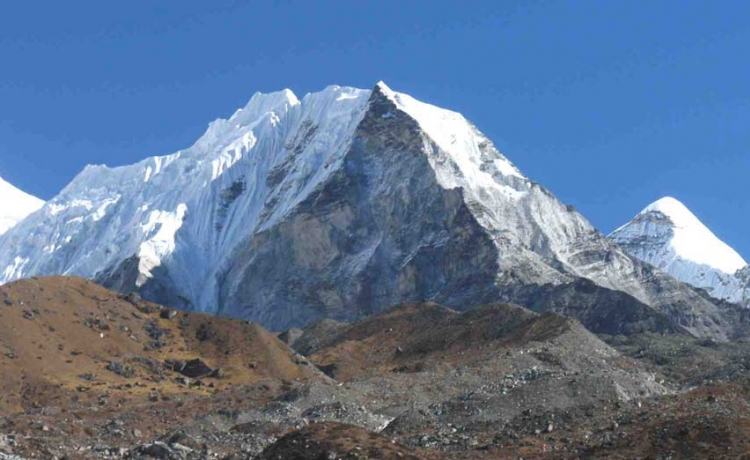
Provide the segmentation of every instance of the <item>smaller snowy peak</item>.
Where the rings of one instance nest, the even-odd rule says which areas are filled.
[[[750,306],[750,292],[748,280],[744,279],[742,273],[748,270],[746,261],[733,249],[722,241],[695,216],[688,208],[675,198],[665,197],[647,206],[628,223],[613,232],[609,237],[632,256],[653,265],[683,282],[704,289],[714,297]]]
[[[4,180],[0,176],[0,236],[13,227],[27,216],[36,211],[43,206],[44,201],[37,198],[20,190]]]
[[[646,207],[639,215],[646,216],[652,213],[659,213],[667,218],[671,223],[674,234],[670,243],[676,255],[684,259],[700,264],[704,264],[731,275],[748,264],[735,250],[721,240],[707,227],[680,201],[671,197],[664,197]]]
[[[694,228],[701,227],[708,232],[708,230],[703,223],[680,201],[672,197],[666,196],[652,203],[642,210],[639,215],[646,214],[650,212],[659,212],[666,216],[672,221],[675,226],[682,228]]]

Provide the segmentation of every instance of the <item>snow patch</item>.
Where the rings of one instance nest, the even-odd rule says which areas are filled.
[[[23,269],[28,263],[30,259],[17,256],[13,259],[13,264],[6,267],[4,271],[4,279],[17,279],[25,277]]]
[[[110,199],[105,200],[91,216],[92,221],[96,222],[102,219],[106,214],[108,208],[118,202],[120,198],[118,195],[117,197]]]
[[[146,223],[140,227],[146,239],[141,245],[138,253],[139,261],[139,274],[135,285],[141,287],[148,279],[152,278],[152,270],[162,264],[163,259],[174,251],[176,246],[175,237],[178,230],[182,227],[187,210],[187,205],[183,203],[178,205],[174,212],[156,210],[152,211]]]
[[[358,94],[353,92],[349,93],[342,92],[336,99],[337,102],[353,99],[357,99],[359,97]]]

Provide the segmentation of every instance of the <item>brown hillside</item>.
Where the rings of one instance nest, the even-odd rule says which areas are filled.
[[[124,297],[81,278],[49,277],[24,280],[0,286],[0,414],[68,406],[72,404],[117,404],[140,399],[186,393],[211,394],[228,387],[269,381],[286,382],[318,378],[318,373],[272,334],[256,324],[199,314],[171,311],[133,297]]]

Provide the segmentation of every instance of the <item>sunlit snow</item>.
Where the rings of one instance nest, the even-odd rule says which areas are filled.
[[[744,281],[734,274],[747,265],[746,261],[733,249],[717,237],[685,206],[673,197],[665,197],[645,207],[632,221],[612,232],[611,238],[633,256],[651,264],[680,280],[694,286],[706,289],[714,297],[741,303],[747,300],[747,288]]]
[[[0,235],[4,234],[9,229],[15,226],[19,221],[23,220],[26,216],[39,209],[45,202],[20,190],[0,178]]]
[[[174,212],[152,210],[146,223],[140,227],[147,239],[140,245],[139,258],[139,278],[135,285],[139,286],[146,282],[152,276],[151,271],[162,263],[162,259],[173,252],[176,246],[175,235],[182,225],[188,207],[183,203],[178,205]]]
[[[673,225],[674,234],[669,244],[677,256],[700,264],[704,264],[727,273],[732,274],[748,264],[735,250],[719,239],[686,207],[676,199],[669,197],[665,197],[653,203],[644,209],[641,214],[652,212],[660,212],[670,219]]]

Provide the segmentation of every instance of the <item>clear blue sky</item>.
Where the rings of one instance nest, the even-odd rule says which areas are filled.
[[[602,231],[609,232],[656,198],[669,194],[683,201],[721,237],[750,259],[750,25],[750,1],[573,1],[569,2],[443,1],[179,1],[114,2],[97,0],[29,1],[4,3],[0,8],[0,176],[41,197],[52,198],[86,163],[124,164],[188,147],[214,118],[228,116],[255,92],[291,88],[299,95],[334,84],[371,88],[381,78],[396,90],[463,113],[484,131],[524,172],[579,209]]]

